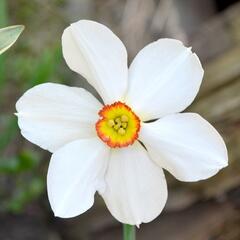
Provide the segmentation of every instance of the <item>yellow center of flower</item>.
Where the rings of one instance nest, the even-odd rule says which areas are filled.
[[[109,146],[113,148],[118,147],[125,147],[133,143],[138,137],[138,133],[140,129],[140,120],[134,112],[125,104],[121,102],[116,102],[112,104],[104,106],[99,112],[100,119],[96,122],[96,128],[97,134],[102,141],[103,141]]]

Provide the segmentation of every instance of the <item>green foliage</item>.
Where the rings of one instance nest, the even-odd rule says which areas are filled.
[[[13,116],[9,117],[8,117],[4,120],[6,120],[6,125],[4,131],[1,132],[0,137],[0,155],[6,147],[14,136],[16,135],[17,127],[17,122],[15,117]]]
[[[24,29],[24,26],[22,25],[18,25],[2,28],[7,25],[8,19],[7,8],[7,4],[6,0],[0,0],[0,42],[0,55],[12,46],[16,41]],[[1,65],[1,60],[0,63]]]
[[[33,145],[28,145],[22,136],[20,138],[20,131],[17,125],[17,118],[14,114],[15,110],[15,103],[20,96],[28,89],[38,84],[49,82],[61,82],[63,78],[60,66],[62,62],[61,49],[58,41],[50,45],[46,45],[44,50],[34,49],[33,42],[31,42],[31,35],[27,37],[27,31],[18,42],[14,48],[6,54],[0,56],[0,148],[0,211],[17,213],[21,212],[33,201],[37,200],[41,195],[45,189],[46,183],[45,177],[41,174],[47,170],[43,170],[47,162],[43,161],[43,156],[37,151],[32,150]],[[7,3],[5,0],[0,0],[0,28],[8,24]],[[2,43],[0,37],[0,49]],[[9,36],[13,33],[8,32]],[[25,9],[23,5],[22,9]]]
[[[0,27],[3,27],[7,25],[8,18],[7,15],[7,11],[6,0],[0,0]]]
[[[5,202],[5,209],[13,213],[21,213],[26,206],[34,199],[38,198],[42,193],[45,187],[45,183],[43,179],[43,178],[38,177],[34,177],[31,181],[22,183],[18,185],[17,190],[11,197],[10,201]]]
[[[0,29],[0,56],[3,53],[13,45],[16,41],[24,29],[24,26],[22,25],[15,25],[17,26],[12,26]]]
[[[19,134],[20,131],[17,125],[17,118],[14,114],[15,109],[12,109],[11,113],[6,115],[2,115],[0,119],[0,125],[2,122],[3,130],[0,135],[0,177],[2,178],[11,179],[14,183],[9,194],[9,189],[0,188],[0,211],[9,211],[14,213],[18,213],[24,210],[29,203],[41,195],[45,188],[45,179],[39,175],[38,169],[41,163],[41,157],[37,153],[32,151],[25,147],[19,150],[12,156],[6,157],[2,157],[2,155],[6,149],[8,149]],[[27,89],[38,84],[50,81],[55,78],[60,79],[62,78],[55,76],[61,60],[60,54],[61,54],[60,48],[58,46],[52,49],[44,51],[39,58],[23,58],[20,56],[11,66],[13,72],[18,72],[17,78],[24,79],[24,81],[20,81],[20,87],[19,92],[21,94]],[[9,82],[5,80],[2,83],[2,89],[7,89]],[[30,179],[25,179],[26,175],[30,175]],[[0,105],[4,104],[4,102],[0,102]],[[1,101],[4,98],[0,98]],[[19,183],[19,179],[22,179]]]
[[[1,28],[7,25],[8,21],[7,11],[6,0],[0,0],[0,28]],[[5,72],[5,57],[4,55],[0,55],[0,91],[1,91],[2,84],[1,84],[4,80]]]
[[[15,174],[30,170],[32,170],[38,165],[40,161],[39,157],[36,153],[29,150],[24,150],[15,156],[10,158],[4,158],[0,159],[0,174]]]
[[[0,158],[0,176],[9,179],[11,190],[8,185],[4,187],[7,189],[1,188],[0,195],[2,195],[1,200],[0,211],[9,211],[14,213],[18,213],[22,212],[27,205],[33,200],[37,198],[41,195],[45,188],[45,182],[43,176],[38,176],[37,172],[39,166],[41,157],[37,152],[25,149],[23,150],[17,155],[10,158]]]
[[[42,83],[48,82],[51,77],[55,72],[56,71],[56,67],[59,65],[61,57],[61,52],[60,47],[56,47],[50,51],[48,50],[43,52],[43,53],[39,60],[33,69],[32,75],[26,83],[26,87],[28,88]]]

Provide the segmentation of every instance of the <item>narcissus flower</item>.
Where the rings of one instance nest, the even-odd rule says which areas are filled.
[[[92,21],[82,20],[70,25],[64,32],[62,37],[63,55],[69,67],[74,71],[82,75],[98,92],[103,99],[104,105],[84,89],[51,83],[47,83],[36,86],[26,92],[19,100],[16,105],[19,126],[24,137],[30,141],[53,153],[50,162],[47,180],[47,189],[51,206],[56,216],[67,218],[76,216],[86,211],[93,205],[95,192],[98,192],[103,198],[108,208],[114,217],[121,222],[136,225],[153,220],[160,214],[167,200],[167,187],[163,169],[168,171],[180,181],[196,181],[208,178],[214,175],[221,169],[227,166],[227,151],[223,140],[216,130],[205,120],[196,113],[179,113],[191,104],[199,89],[203,75],[203,70],[197,55],[183,45],[180,41],[172,39],[161,39],[148,45],[139,52],[128,69],[126,49],[121,41],[113,32],[103,25]]]

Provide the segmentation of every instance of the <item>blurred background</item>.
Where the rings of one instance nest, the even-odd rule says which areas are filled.
[[[223,136],[228,146],[230,165],[216,176],[206,181],[195,183],[180,183],[167,173],[169,192],[168,203],[163,213],[151,223],[142,225],[137,231],[137,240],[240,240],[240,96],[240,2],[231,0],[30,0],[0,0],[0,27],[17,24],[24,24],[26,28],[17,43],[0,57],[0,240],[121,240],[121,225],[110,215],[101,199],[97,195],[94,207],[84,214],[74,219],[62,219],[54,218],[49,205],[46,192],[46,177],[50,154],[24,140],[20,134],[15,115],[15,103],[25,90],[35,85],[46,82],[57,82],[86,88],[95,94],[95,90],[78,75],[70,71],[63,60],[61,49],[61,35],[65,27],[71,23],[80,19],[91,19],[106,24],[124,41],[129,53],[129,63],[143,46],[162,37],[176,38],[181,40],[198,54],[204,66],[205,72],[204,81],[197,99],[187,111],[196,111],[213,124]]]

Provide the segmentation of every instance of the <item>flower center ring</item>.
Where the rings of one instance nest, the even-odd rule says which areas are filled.
[[[102,141],[103,141],[109,146],[113,148],[118,147],[125,147],[132,144],[138,138],[138,134],[140,129],[140,120],[138,116],[133,112],[131,108],[124,103],[118,101],[110,105],[104,106],[98,113],[100,117],[96,124],[96,128],[97,134]]]

